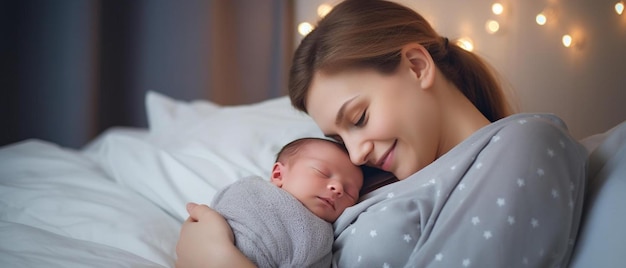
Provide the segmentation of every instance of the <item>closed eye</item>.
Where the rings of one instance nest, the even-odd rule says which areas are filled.
[[[326,173],[317,168],[313,167],[312,167],[317,173],[326,178],[330,178],[330,176]]]
[[[327,137],[337,142],[342,144],[344,143],[342,138],[340,137],[342,136],[336,135],[324,135]]]
[[[355,195],[354,193],[346,191],[346,193],[352,200],[356,201],[358,198],[358,194]]]
[[[354,125],[358,127],[363,126],[365,124],[366,120],[366,118],[367,110],[364,110],[360,117]]]

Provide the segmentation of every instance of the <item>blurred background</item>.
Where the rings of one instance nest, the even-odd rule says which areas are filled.
[[[147,90],[157,91],[179,100],[207,99],[224,105],[246,104],[285,95],[288,70],[292,53],[304,34],[338,1],[310,0],[194,0],[178,1],[143,0],[4,0],[0,2],[2,70],[0,82],[0,146],[31,138],[47,140],[66,147],[79,148],[111,126],[147,127],[144,101]],[[623,2],[618,0],[542,0],[538,1],[490,0],[395,0],[416,10],[430,21],[439,33],[482,56],[497,69],[513,90],[520,112],[553,112],[565,120],[574,136],[579,139],[604,131],[626,119],[626,16],[623,12]]]
[[[293,1],[273,0],[195,0],[175,1],[152,0],[0,0],[2,64],[6,69],[0,79],[1,99],[0,145],[31,138],[39,138],[77,149],[111,126],[147,127],[144,99],[148,89],[182,100],[208,99],[224,105],[250,103],[286,94],[286,70],[293,48],[294,30]]]

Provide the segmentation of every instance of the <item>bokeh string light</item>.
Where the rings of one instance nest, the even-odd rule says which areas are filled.
[[[459,38],[456,42],[457,45],[463,49],[470,52],[474,50],[474,44],[471,38],[467,37],[461,37],[463,38]]]
[[[492,11],[495,15],[499,15],[503,14],[504,10],[504,5],[503,7],[502,3],[497,2],[499,3],[494,3],[492,6]]]
[[[307,22],[303,22],[298,25],[298,31],[301,36],[305,36],[313,30],[313,26],[309,23]]]
[[[488,33],[493,34],[494,34],[498,32],[500,28],[500,24],[495,20],[488,20],[485,26]]]
[[[496,2],[491,5],[491,12],[498,17],[495,19],[488,19],[485,24],[485,30],[491,34],[502,32],[503,22],[506,18],[507,9],[502,2]],[[553,6],[548,6],[535,16],[535,22],[541,26],[555,23],[556,19],[556,8]],[[580,34],[574,36],[570,33],[562,35],[561,40],[562,45],[568,48],[577,47],[581,47],[578,45],[582,42]],[[474,44],[471,38],[467,36],[457,39],[456,44],[463,49],[470,51],[474,51]],[[298,25],[298,31],[301,36],[304,36],[311,32],[315,27],[309,22],[303,22]],[[323,3],[317,7],[317,14],[319,18],[322,18],[332,10],[333,6],[329,4]],[[620,0],[614,6],[615,12],[621,16],[624,10],[624,1]]]
[[[492,13],[498,17],[497,19],[490,19],[486,21],[485,26],[485,30],[490,34],[495,34],[501,31],[503,26],[501,22],[502,19],[505,19],[504,12],[505,14],[505,9],[504,5],[500,2],[496,2],[491,5],[491,9]]]

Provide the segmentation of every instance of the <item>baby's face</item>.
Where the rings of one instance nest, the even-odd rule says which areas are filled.
[[[363,183],[363,176],[361,170],[351,162],[348,154],[329,142],[322,141],[309,144],[302,148],[292,160],[284,166],[282,184],[282,188],[289,192],[317,216],[331,223],[335,221],[346,208],[355,204],[359,197],[359,192]]]

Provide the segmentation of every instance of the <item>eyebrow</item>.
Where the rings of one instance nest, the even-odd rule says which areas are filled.
[[[358,97],[358,96],[359,95],[355,96],[343,103],[338,112],[336,117],[335,124],[338,125],[343,117],[344,115],[345,110],[348,104],[353,101]]]

